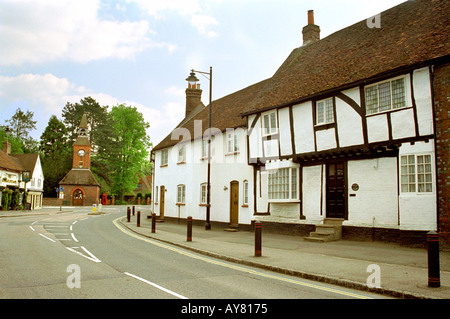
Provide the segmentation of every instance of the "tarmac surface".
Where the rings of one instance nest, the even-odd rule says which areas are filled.
[[[428,287],[428,249],[406,247],[391,243],[341,240],[323,243],[307,242],[302,237],[266,232],[262,228],[262,251],[259,257],[255,257],[255,233],[251,231],[228,232],[222,227],[213,225],[210,230],[205,230],[204,226],[194,223],[192,230],[192,241],[187,241],[187,227],[186,220],[166,219],[162,222],[155,222],[155,233],[152,232],[152,219],[147,217],[147,213],[142,213],[139,228],[137,224],[137,212],[128,223],[125,208],[124,215],[120,222],[131,231],[153,239],[172,244],[201,254],[233,262],[300,277],[338,285],[350,288],[374,292],[398,298],[450,299],[450,252],[440,251],[440,287],[434,288]],[[59,208],[45,208],[29,212],[0,212],[0,217],[52,214],[59,213]],[[373,279],[379,274],[380,282]]]

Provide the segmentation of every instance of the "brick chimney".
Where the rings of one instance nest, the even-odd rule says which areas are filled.
[[[190,77],[187,78],[188,83],[188,87],[185,92],[186,92],[186,110],[185,117],[187,117],[198,105],[202,103],[201,101],[201,97],[202,91],[200,88],[200,84],[196,83],[199,80],[195,77],[195,73],[191,71]]]
[[[4,152],[8,155],[11,154],[11,144],[10,142],[6,140],[3,144],[3,150],[2,148],[3,152]]]
[[[312,10],[308,10],[308,24],[302,29],[303,39],[303,45],[305,45],[316,42],[320,40],[320,30],[319,26],[314,24],[314,11]]]

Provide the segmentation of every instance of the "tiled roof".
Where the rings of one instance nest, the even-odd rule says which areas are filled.
[[[33,172],[38,159],[38,153],[30,153],[28,154],[13,154],[9,155],[15,158],[20,162],[24,169],[29,171]]]
[[[100,185],[95,178],[90,169],[71,169],[66,175],[59,183],[61,185],[75,185],[96,186],[100,186]]]
[[[23,166],[18,159],[11,156],[7,155],[4,151],[0,150],[0,169],[4,169],[22,172],[23,171],[25,170]]]
[[[250,102],[254,99],[256,95],[264,85],[266,81],[263,81],[214,101],[212,103],[211,127],[224,131],[228,128],[234,128],[246,126],[246,119],[242,118],[241,114],[247,107]],[[180,125],[176,128],[186,128],[190,133],[191,139],[195,139],[200,138],[203,133],[208,129],[209,121],[209,106],[206,106],[193,117],[183,124]],[[162,149],[176,144],[182,140],[182,136],[178,139],[173,140],[171,134],[170,134],[153,149],[155,150]],[[194,131],[194,121],[201,121],[202,125],[202,130],[198,132]]]
[[[368,28],[367,19],[336,32],[318,41],[294,50],[246,110],[246,114],[276,107],[295,103],[307,98],[324,92],[396,70],[399,70],[431,60],[448,56],[450,52],[450,0],[416,0],[405,2],[381,13],[380,17],[381,27]]]

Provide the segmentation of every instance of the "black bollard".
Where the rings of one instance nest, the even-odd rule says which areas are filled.
[[[127,210],[127,222],[130,222],[130,207],[128,207]]]
[[[139,210],[137,213],[137,227],[140,227],[140,219],[141,213]]]
[[[190,215],[187,219],[187,241],[190,242],[192,241],[192,218]]]
[[[261,253],[262,247],[262,227],[261,222],[255,222],[255,257],[259,257],[263,254]]]
[[[133,206],[132,209],[132,215],[135,216],[135,206]]]
[[[155,233],[156,229],[155,230],[156,226],[156,214],[153,213],[152,216],[152,233]]]
[[[428,254],[428,286],[433,288],[440,287],[440,275],[439,254],[439,234],[433,231],[427,232]]]

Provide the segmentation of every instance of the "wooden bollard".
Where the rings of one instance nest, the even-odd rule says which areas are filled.
[[[130,222],[130,207],[128,207],[127,210],[127,222]]]
[[[190,242],[192,241],[192,218],[190,215],[187,219],[187,241]]]
[[[135,216],[135,206],[132,206],[132,215]]]
[[[156,215],[154,212],[152,215],[152,231],[150,232],[155,233],[156,231]]]
[[[260,257],[262,254],[262,231],[262,227],[261,222],[255,222],[255,257]]]
[[[141,213],[139,210],[137,213],[137,227],[140,227],[140,219]]]
[[[435,231],[431,231],[427,233],[428,251],[428,287],[435,288],[440,286],[440,276],[439,253],[439,236]]]

